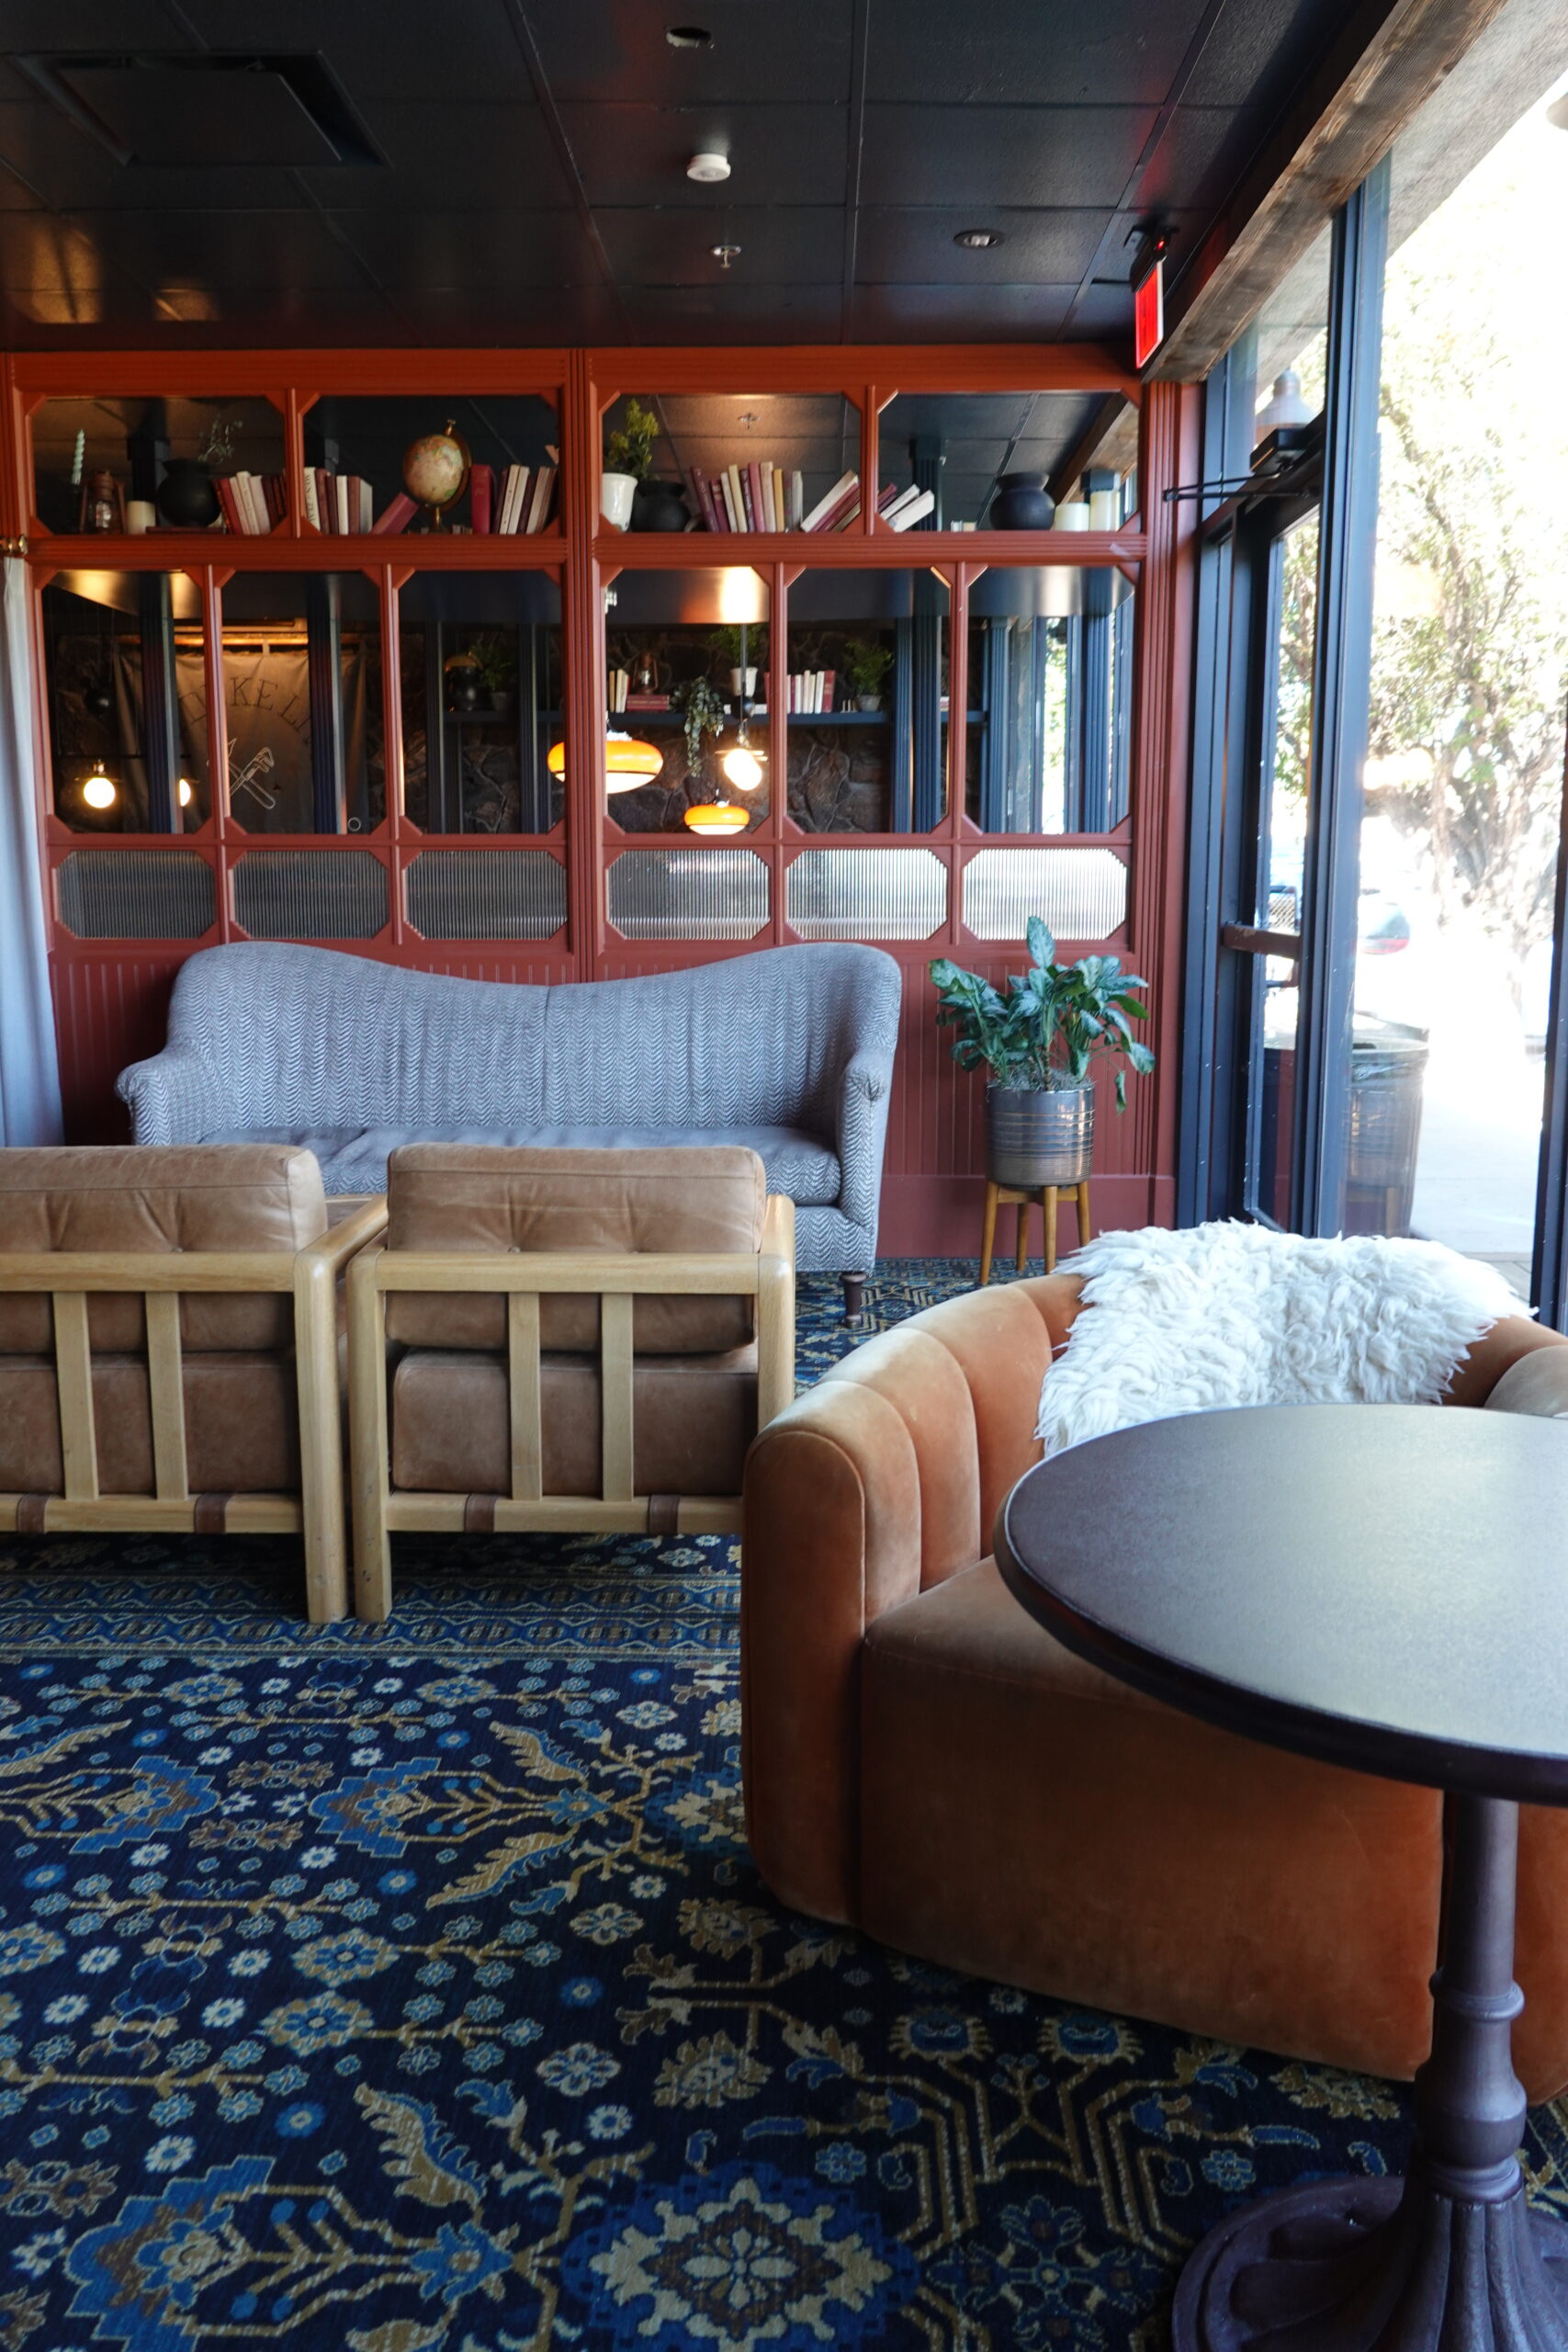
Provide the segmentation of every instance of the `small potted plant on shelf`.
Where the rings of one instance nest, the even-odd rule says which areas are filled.
[[[633,397],[626,401],[623,423],[607,436],[601,482],[601,512],[605,521],[615,529],[625,530],[631,526],[633,503],[640,485],[651,475],[653,452],[659,435],[658,418]]]
[[[765,673],[768,659],[767,633],[765,624],[726,625],[714,630],[708,638],[708,648],[722,660],[728,672],[731,695],[738,700],[752,701],[756,694],[759,673]]]
[[[1155,1054],[1132,1035],[1131,1021],[1145,1018],[1146,1009],[1133,993],[1147,985],[1112,956],[1087,956],[1069,966],[1055,961],[1055,944],[1044,922],[1035,916],[1026,927],[1032,969],[1005,981],[1004,991],[942,957],[929,966],[939,996],[939,1025],[956,1029],[951,1050],[961,1067],[987,1070],[987,1174],[998,1184],[1022,1190],[1087,1182],[1092,1159],[1095,1091],[1089,1075],[1095,1060],[1113,1057],[1142,1076],[1154,1069]],[[1125,1108],[1125,1069],[1117,1067],[1114,1080],[1116,1108]]]
[[[468,650],[479,686],[487,693],[491,711],[504,714],[511,707],[517,677],[516,650],[502,632],[486,632],[476,638]]]
[[[876,640],[852,637],[844,641],[843,655],[845,673],[859,709],[865,712],[880,711],[886,680],[894,664],[893,650]]]

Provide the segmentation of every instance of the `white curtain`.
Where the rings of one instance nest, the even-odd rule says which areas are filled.
[[[4,560],[4,594],[0,616],[0,1143],[7,1147],[58,1142],[62,1134],[62,1114],[53,1016],[47,960],[47,936],[38,827],[30,674],[28,571],[23,560],[12,556]]]

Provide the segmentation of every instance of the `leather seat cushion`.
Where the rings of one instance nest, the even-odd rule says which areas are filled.
[[[765,1208],[764,1171],[757,1155],[740,1147],[594,1150],[420,1144],[397,1150],[388,1170],[388,1251],[479,1252],[504,1258],[512,1252],[757,1252]],[[697,1295],[637,1297],[634,1306],[634,1343],[639,1353],[678,1354],[728,1351],[750,1343],[755,1331],[750,1295]],[[500,1351],[507,1344],[505,1296],[393,1291],[387,1299],[387,1335],[412,1347]],[[577,1295],[542,1297],[539,1326],[544,1348],[587,1353],[599,1346],[600,1313],[596,1297]]]
[[[103,1147],[22,1148],[0,1152],[0,1252],[87,1251],[163,1255],[185,1251],[295,1252],[326,1232],[328,1224],[321,1170],[309,1152],[293,1144],[258,1146]],[[181,1305],[182,1344],[189,1351],[259,1351],[293,1344],[293,1301],[283,1293],[188,1295]],[[52,1308],[47,1295],[0,1294],[0,1354],[52,1356]],[[102,1295],[89,1299],[88,1327],[94,1348],[130,1353],[145,1344],[141,1295]]]
[[[738,1495],[746,1452],[756,1429],[756,1351],[750,1347],[720,1356],[640,1358],[634,1370],[634,1483],[639,1494]],[[504,1359],[471,1352],[414,1351],[399,1362],[392,1384],[392,1482],[405,1491],[504,1494],[511,1492],[509,1390]],[[551,1354],[542,1361],[543,1488],[547,1495],[595,1496],[602,1492],[601,1407],[597,1360]]]
[[[1133,1691],[1068,1653],[1028,1616],[988,1558],[879,1616],[867,1630],[862,1655],[860,1927],[893,1946],[1066,1998],[1276,2049],[1310,2049],[1340,2064],[1358,2064],[1369,2044],[1394,2055],[1406,2074],[1426,2055],[1441,1864],[1441,1796],[1286,1755],[1213,1728]]]
[[[298,1412],[293,1362],[284,1356],[236,1353],[192,1356],[183,1365],[188,1485],[191,1492],[298,1493],[299,1488]],[[61,1494],[64,1484],[53,1367],[34,1358],[0,1357],[0,1492]],[[155,1493],[149,1385],[145,1363],[135,1357],[103,1353],[94,1357],[93,1386],[99,1484],[104,1496]]]
[[[508,1125],[422,1124],[418,1128],[384,1125],[324,1128],[252,1128],[234,1131],[237,1141],[296,1144],[315,1153],[329,1193],[383,1190],[389,1156],[403,1146],[423,1142],[518,1148],[630,1149],[737,1146],[754,1150],[764,1163],[769,1191],[789,1197],[798,1205],[835,1206],[843,1189],[840,1162],[833,1146],[806,1130],[791,1126],[756,1125],[708,1129],[671,1126]]]

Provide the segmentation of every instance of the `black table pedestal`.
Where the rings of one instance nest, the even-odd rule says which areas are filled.
[[[1517,1804],[1499,1799],[1461,1795],[1449,1798],[1450,1850],[1440,1964],[1435,1976],[1432,2053],[1416,2076],[1416,2142],[1407,2178],[1313,2182],[1241,2209],[1198,2245],[1179,2282],[1172,2324],[1177,2352],[1568,2352],[1568,2227],[1527,2209],[1517,2159],[1527,2105],[1509,2056],[1512,2022],[1523,2005],[1512,1977]]]

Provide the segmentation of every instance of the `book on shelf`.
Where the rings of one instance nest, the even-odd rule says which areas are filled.
[[[626,710],[630,681],[629,673],[620,668],[611,668],[607,674],[607,710],[612,713],[620,713]]]
[[[495,477],[493,469],[486,463],[473,463],[469,472],[470,517],[474,533],[488,535],[491,533]]]
[[[405,492],[400,492],[374,522],[372,528],[376,535],[395,535],[404,531],[419,511],[419,503]]]
[[[620,707],[627,711],[645,712],[668,711],[671,707],[671,698],[669,693],[634,693],[628,692]]]
[[[803,518],[800,527],[804,532],[840,527],[840,516],[849,520],[847,510],[852,504],[858,514],[860,503],[859,475],[855,469],[847,470],[833,486]]]
[[[557,469],[553,464],[532,468],[518,463],[507,467],[496,492],[494,530],[501,535],[534,535],[543,530],[550,518]]]
[[[699,525],[711,532],[758,532],[779,533],[818,526],[807,519],[803,474],[763,458],[742,465],[731,464],[712,474],[696,463],[688,469],[688,486]],[[847,475],[831,494],[836,498],[855,477]]]
[[[881,517],[892,530],[902,532],[911,527],[934,511],[935,498],[932,491],[912,485],[885,507],[878,507]]]
[[[829,669],[789,673],[786,708],[793,715],[823,715],[832,712],[836,684],[836,671]]]
[[[227,529],[237,535],[266,536],[287,512],[287,492],[283,475],[260,476],[241,469],[231,475],[213,477],[213,486]]]

